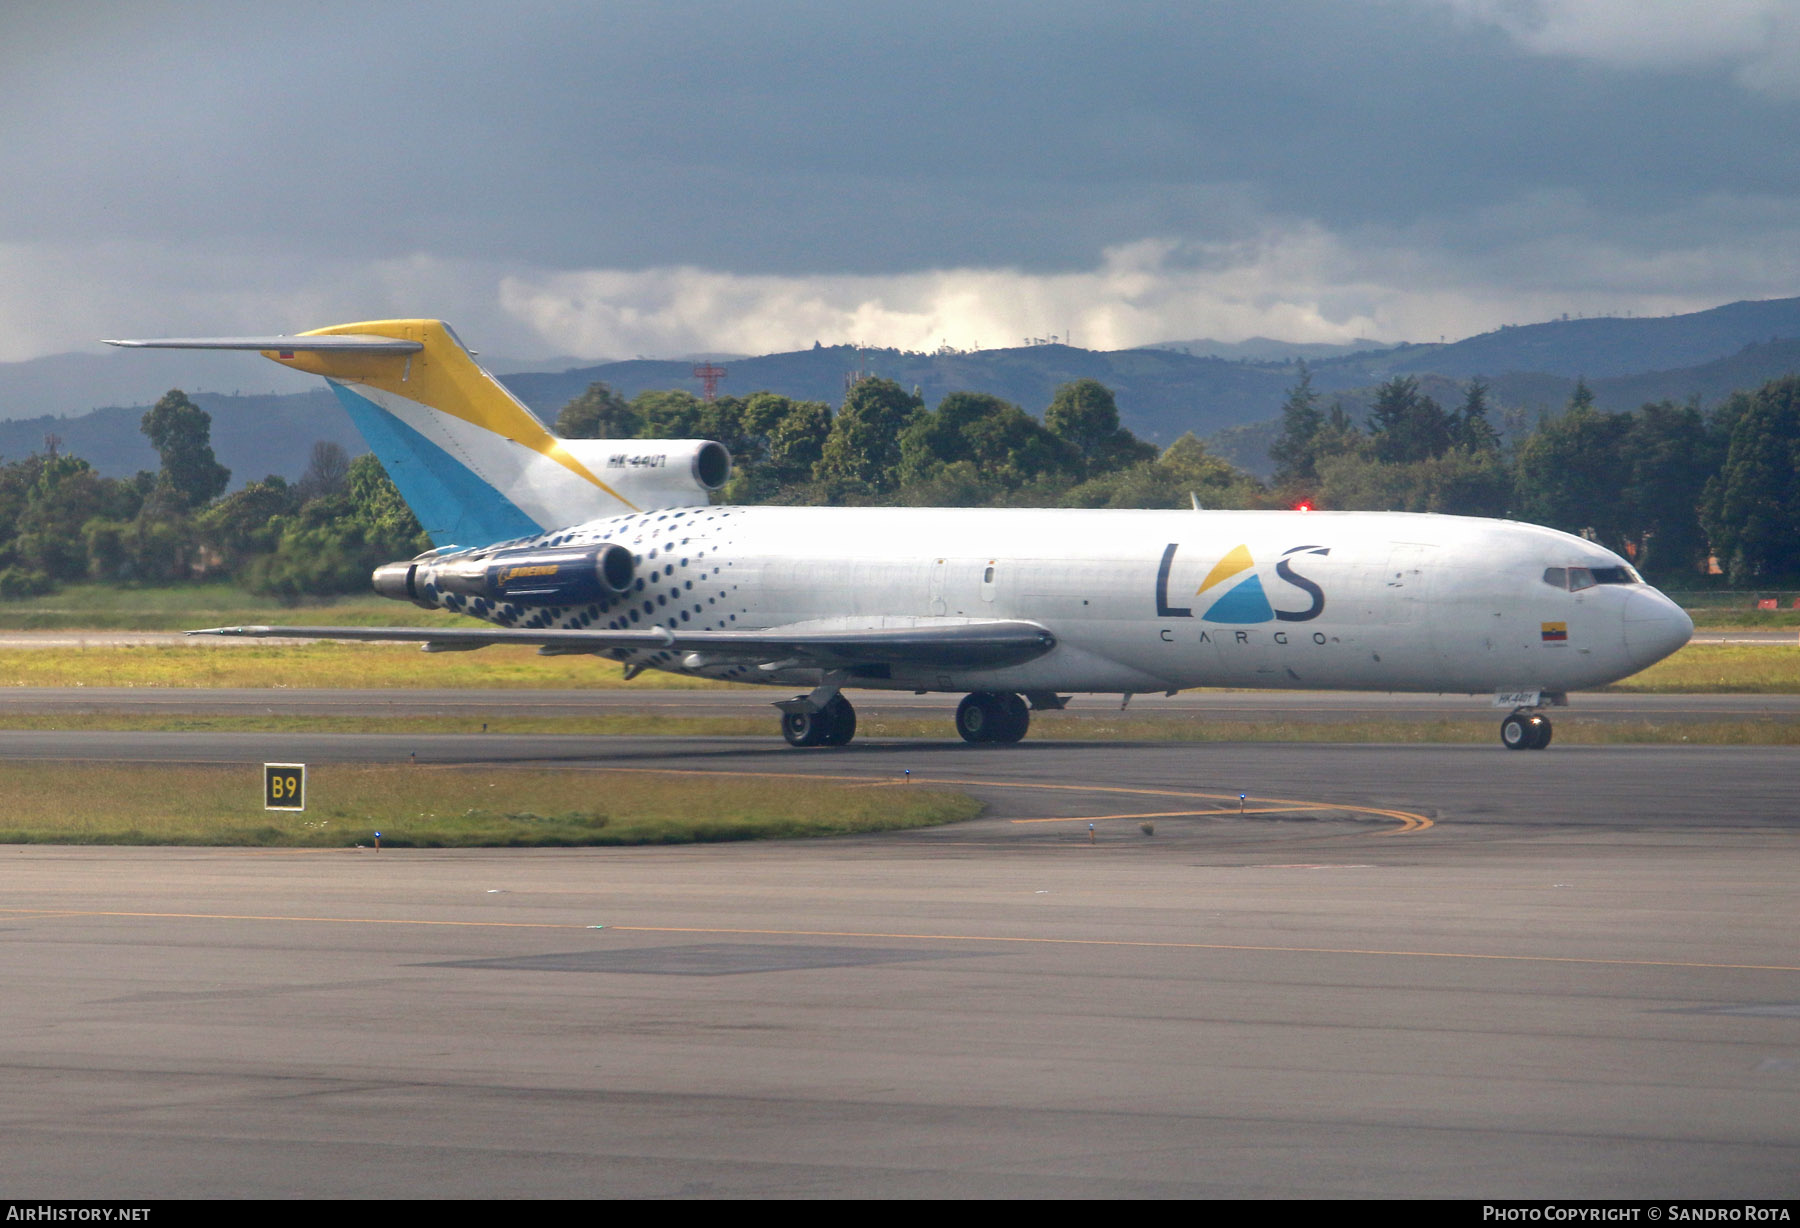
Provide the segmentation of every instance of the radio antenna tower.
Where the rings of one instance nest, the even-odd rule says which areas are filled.
[[[692,375],[702,382],[702,398],[704,402],[710,403],[716,400],[719,382],[728,374],[726,368],[708,362],[696,365],[692,369]]]

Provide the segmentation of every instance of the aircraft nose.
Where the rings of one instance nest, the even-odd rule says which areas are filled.
[[[1632,592],[1623,609],[1624,638],[1629,657],[1638,668],[1644,668],[1672,654],[1687,643],[1693,632],[1692,619],[1676,604],[1657,590]]]

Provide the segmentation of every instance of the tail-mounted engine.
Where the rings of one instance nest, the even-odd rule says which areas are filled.
[[[484,554],[451,556],[439,561],[428,556],[411,561],[386,564],[376,569],[371,579],[377,592],[389,598],[412,601],[426,608],[436,608],[426,589],[528,606],[562,606],[592,603],[630,591],[635,577],[633,554],[621,545],[610,543],[590,549],[527,549]]]
[[[732,463],[729,451],[717,442],[702,440],[618,440],[562,439],[559,446],[638,511],[707,504],[711,493],[723,487],[731,475]]]

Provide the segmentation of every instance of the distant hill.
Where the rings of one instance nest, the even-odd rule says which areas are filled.
[[[1487,377],[1496,410],[1555,413],[1565,404],[1577,376],[1585,376],[1601,408],[1624,410],[1662,399],[1713,404],[1730,393],[1800,369],[1800,298],[1738,303],[1674,318],[1567,320],[1506,329],[1446,345],[1404,345],[1307,358],[1326,404],[1339,396],[1359,419],[1374,386],[1397,374],[1417,375],[1430,395],[1452,406],[1472,375]],[[919,389],[930,406],[954,390],[988,391],[1040,415],[1060,383],[1091,377],[1114,390],[1125,424],[1141,437],[1166,445],[1186,431],[1217,439],[1240,464],[1261,471],[1253,459],[1297,373],[1291,361],[1217,357],[1160,347],[1097,353],[1060,344],[933,354],[836,346],[721,361],[728,371],[720,390],[739,396],[765,389],[798,398],[841,403],[848,374],[861,370]],[[315,439],[334,439],[356,453],[364,449],[336,401],[315,383],[250,355],[123,352],[60,356],[0,366],[0,420],[0,457],[18,457],[43,448],[46,433],[61,436],[63,449],[86,457],[104,473],[122,476],[154,465],[155,458],[137,429],[142,407],[169,387],[183,387],[214,416],[214,446],[238,483],[273,472],[298,477]],[[629,397],[647,389],[698,388],[691,359],[608,362],[553,371],[511,371],[513,360],[488,357],[507,385],[546,422],[596,380]],[[116,403],[141,406],[65,416],[68,386],[118,388]],[[226,395],[220,388],[269,388],[285,381],[308,389],[293,395]],[[1223,437],[1233,427],[1256,428]]]
[[[251,394],[308,392],[318,387],[316,378],[283,368],[253,353],[220,352],[199,356],[189,352],[148,350],[134,351],[107,348],[94,352],[67,353],[0,365],[0,420],[85,414],[97,407],[149,405],[171,388],[180,387],[191,394],[204,391]]]
[[[1140,348],[1170,350],[1195,356],[1264,363],[1281,363],[1303,358],[1310,362],[1364,352],[1390,349],[1392,344],[1364,338],[1345,344],[1291,342],[1257,336],[1238,342],[1222,342],[1210,339],[1161,342]]]
[[[186,351],[132,350],[98,347],[92,352],[73,352],[0,365],[0,420],[83,415],[98,407],[150,405],[170,388],[179,387],[190,393],[224,393],[247,396],[313,392],[320,388],[317,378],[273,364],[256,353],[221,351],[201,357]],[[568,357],[534,361],[484,354],[481,359],[496,375],[553,370],[579,365],[581,360]]]
[[[1693,367],[1587,380],[1597,408],[1611,412],[1631,412],[1651,402],[1699,403],[1702,408],[1713,408],[1736,391],[1754,389],[1774,379],[1800,373],[1800,338],[1751,344],[1732,355]],[[1495,426],[1503,427],[1507,410],[1523,410],[1525,429],[1534,427],[1540,417],[1553,417],[1565,408],[1578,380],[1574,377],[1529,372],[1501,375],[1488,381]],[[1280,433],[1277,416],[1244,424],[1213,434],[1207,441],[1218,454],[1261,478],[1273,470],[1266,451]],[[1464,381],[1428,371],[1418,375],[1422,391],[1449,409],[1461,402]],[[1340,400],[1355,421],[1365,420],[1375,383],[1331,392],[1325,401]]]
[[[1590,384],[1605,378],[1694,367],[1735,353],[1750,344],[1800,336],[1800,298],[1738,302],[1699,312],[1667,317],[1576,319],[1504,328],[1449,344],[1404,346],[1377,354],[1322,361],[1318,366],[1353,368],[1378,380],[1395,374],[1434,373],[1464,379],[1477,375],[1496,377],[1513,372],[1534,372],[1573,378],[1584,375]]]
[[[919,390],[931,406],[949,391],[987,391],[1041,415],[1058,385],[1082,378],[1096,379],[1113,390],[1130,428],[1147,438],[1167,444],[1189,429],[1203,435],[1236,423],[1268,416],[1279,404],[1294,376],[1289,366],[1247,364],[1151,349],[1098,352],[1060,345],[1036,346],[942,354],[857,349],[849,346],[824,347],[729,362],[720,391],[740,396],[765,389],[802,399],[842,402],[847,374],[860,369]],[[507,376],[506,384],[539,415],[552,420],[561,407],[598,380],[629,398],[644,390],[676,387],[699,391],[689,362],[633,360],[552,373]]]
[[[1673,401],[1681,405],[1696,399],[1703,408],[1712,408],[1735,391],[1753,389],[1774,379],[1800,373],[1800,337],[1751,344],[1728,356],[1695,366],[1587,380],[1598,408],[1615,412],[1634,411],[1647,402]],[[1566,405],[1577,379],[1534,372],[1501,376],[1489,381],[1492,398],[1499,404],[1555,414]]]
[[[210,393],[192,394],[193,401],[212,416],[212,444],[219,461],[232,470],[232,488],[273,473],[292,480],[304,473],[314,441],[325,439],[340,443],[353,457],[368,450],[334,396],[320,386],[309,393],[280,396],[232,396]],[[0,421],[0,459],[12,460],[45,450],[48,434],[59,438],[58,451],[83,457],[103,475],[121,477],[158,468],[158,457],[139,428],[145,408],[106,407],[83,415]]]

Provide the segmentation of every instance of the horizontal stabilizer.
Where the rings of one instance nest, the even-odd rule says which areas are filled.
[[[558,630],[240,626],[196,630],[187,634],[256,638],[292,638],[386,642],[423,642],[437,651],[503,645],[535,646],[559,653],[666,650],[699,654],[709,662],[781,663],[782,667],[846,668],[861,665],[894,665],[944,669],[1000,668],[1032,660],[1053,650],[1057,640],[1045,627],[1026,621],[995,620],[856,629],[773,628],[756,631],[677,631],[657,627],[645,630]]]
[[[104,344],[122,347],[210,350],[239,350],[263,352],[300,353],[413,354],[425,348],[420,341],[365,334],[337,334],[333,335],[241,337],[128,339],[106,340]]]

